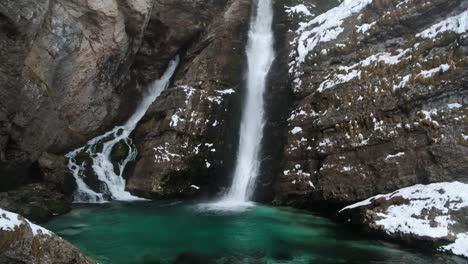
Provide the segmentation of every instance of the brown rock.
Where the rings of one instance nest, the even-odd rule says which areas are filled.
[[[90,264],[97,262],[81,254],[75,247],[51,232],[30,222],[26,219],[16,214],[0,209],[0,218],[4,226],[0,226],[0,263],[6,263],[13,264],[17,263],[38,264],[54,264],[77,263]]]

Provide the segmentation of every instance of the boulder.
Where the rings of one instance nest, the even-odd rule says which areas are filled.
[[[19,264],[19,263],[32,264],[57,264],[72,263],[95,264],[96,262],[90,258],[83,255],[73,246],[53,233],[33,223],[19,215],[0,209],[0,263]]]
[[[59,190],[54,185],[39,183],[32,183],[30,184],[24,185],[16,189],[5,192],[0,192],[0,207],[20,214],[36,222],[44,222],[48,220],[53,216],[63,214],[71,210],[71,202],[70,198]]]
[[[348,223],[357,223],[362,225],[368,230],[415,245],[424,246],[428,245],[440,251],[445,251],[468,258],[468,184],[456,182],[443,182],[424,185],[420,184],[404,188],[385,195],[378,195],[346,207],[341,210],[342,217],[346,219]]]

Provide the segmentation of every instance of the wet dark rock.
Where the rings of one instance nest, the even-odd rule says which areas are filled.
[[[0,208],[19,213],[32,220],[38,222],[44,222],[50,219],[52,216],[66,213],[71,209],[70,204],[71,202],[69,197],[65,195],[58,189],[50,184],[35,183],[21,186],[20,188],[0,193]]]

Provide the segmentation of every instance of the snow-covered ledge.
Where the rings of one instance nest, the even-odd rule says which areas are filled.
[[[20,227],[22,225],[28,226],[34,236],[41,235],[47,235],[51,236],[53,233],[46,229],[30,222],[30,221],[22,217],[17,214],[4,210],[0,208],[0,230],[7,231],[14,231]]]
[[[416,185],[398,190],[389,194],[379,195],[370,198],[343,208],[340,212],[351,210],[361,210],[365,219],[362,219],[364,223],[373,229],[380,230],[391,236],[395,236],[418,240],[430,240],[436,242],[438,250],[447,251],[460,256],[468,257],[468,223],[467,219],[468,211],[468,184],[457,182],[442,182],[425,185]]]

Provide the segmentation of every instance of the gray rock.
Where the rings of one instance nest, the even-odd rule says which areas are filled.
[[[466,114],[467,108],[463,98],[467,97],[468,73],[465,68],[467,53],[466,34],[443,33],[436,39],[419,38],[415,35],[445,18],[459,14],[467,8],[463,1],[434,1],[425,5],[410,2],[397,6],[398,1],[375,1],[367,7],[344,20],[342,33],[334,40],[318,44],[303,63],[296,64],[297,34],[291,31],[289,40],[293,43],[290,60],[292,67],[289,78],[294,98],[288,120],[287,140],[283,148],[283,159],[281,169],[275,180],[274,204],[288,204],[311,208],[333,205],[345,205],[381,193],[385,193],[414,184],[456,180],[468,183],[466,175],[468,151],[465,139],[467,123]],[[372,55],[386,53],[390,56],[395,56],[408,49],[396,64],[374,61],[368,64],[361,63]],[[451,65],[447,72],[440,71],[429,77],[422,77],[421,72],[436,68],[444,64]],[[290,29],[296,29],[298,21],[307,21],[313,18],[293,15],[287,24]],[[352,70],[360,71],[360,77],[340,82],[337,75],[351,74]],[[367,32],[358,32],[359,25],[374,23]],[[304,1],[321,8],[322,1]],[[401,82],[405,76],[409,76],[407,82]],[[306,29],[311,31],[313,25]],[[316,13],[313,7],[310,12]]]

